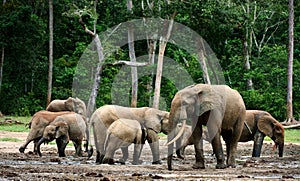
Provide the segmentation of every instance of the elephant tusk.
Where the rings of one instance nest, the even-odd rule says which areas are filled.
[[[179,139],[182,135],[186,126],[186,120],[184,120],[181,128],[177,135],[176,135],[174,139],[169,142],[164,145],[167,146],[173,143]]]
[[[250,128],[246,122],[244,122],[244,123],[246,127],[249,131],[251,135],[253,134]]]

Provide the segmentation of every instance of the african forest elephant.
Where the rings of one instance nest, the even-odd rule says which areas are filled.
[[[51,101],[49,105],[47,106],[46,110],[49,111],[55,112],[64,111],[71,111],[75,112],[84,116],[86,116],[86,106],[84,102],[78,98],[74,98],[70,97],[68,99],[64,100],[58,100],[58,99]]]
[[[186,122],[189,117],[192,121],[192,128],[193,132],[192,135],[194,143],[196,163],[193,166],[193,168],[205,168],[204,161],[202,144],[202,125],[207,125],[209,136],[211,139],[213,150],[216,156],[217,163],[216,168],[225,168],[228,166],[235,167],[235,157],[238,141],[242,131],[246,112],[244,102],[240,94],[236,91],[225,85],[218,85],[196,84],[187,87],[177,92],[172,101],[169,119],[170,124],[168,138],[168,169],[172,171],[172,156],[174,147],[173,142],[177,140],[183,132]],[[227,165],[223,163],[225,161],[220,137],[221,135],[226,143],[227,159],[226,161]],[[179,121],[182,121],[182,128],[176,136],[173,131]]]
[[[267,112],[266,111],[252,110],[247,110],[246,113],[246,119],[245,121],[246,123],[243,129],[243,131],[239,140],[239,142],[245,142],[249,141],[254,140],[254,144],[253,148],[252,157],[260,157],[261,150],[263,143],[264,137],[267,136],[271,138],[275,143],[276,147],[278,147],[279,154],[279,158],[283,156],[284,142],[284,129],[282,125]]]
[[[37,151],[40,156],[42,156],[40,150],[40,145],[45,142],[49,142],[55,139],[57,144],[58,152],[60,157],[65,157],[65,149],[70,139],[73,143],[76,151],[74,156],[82,156],[82,142],[84,137],[85,139],[86,135],[86,130],[87,124],[84,117],[82,115],[75,113],[72,114],[68,114],[59,116],[52,122],[46,127],[43,133],[43,136],[39,141],[37,145]]]
[[[72,114],[75,112],[70,112],[66,111],[62,112],[54,112],[46,111],[42,110],[34,114],[32,118],[29,123],[30,132],[29,133],[27,137],[26,141],[19,149],[19,150],[23,154],[28,144],[32,141],[34,141],[34,153],[37,153],[36,147],[38,142],[43,135],[44,130],[46,126],[50,124],[57,116],[60,116],[66,114]]]
[[[147,140],[150,145],[151,151],[152,151],[153,161],[152,163],[155,164],[161,163],[159,156],[159,138],[157,134],[162,131],[161,127],[162,121],[168,119],[170,113],[156,109],[147,107],[137,108],[132,108],[114,105],[106,105],[97,109],[91,116],[90,123],[93,129],[96,149],[97,150],[96,163],[102,163],[104,155],[104,146],[107,128],[115,121],[121,118],[137,120],[141,125],[147,129]]]
[[[123,150],[123,157],[120,161],[120,162],[125,164],[125,163],[128,158],[128,146],[134,143],[133,164],[139,164],[139,160],[143,145],[144,143],[145,145],[146,135],[146,131],[138,121],[129,119],[118,119],[111,124],[108,129],[105,144],[105,155],[103,159],[103,163],[107,163],[112,164],[114,163],[113,159],[115,151],[120,148]]]

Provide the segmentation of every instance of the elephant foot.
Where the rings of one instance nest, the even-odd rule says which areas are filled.
[[[26,148],[20,147],[19,150],[20,153],[24,153],[25,149]]]
[[[102,163],[105,164],[113,165],[114,164],[114,160],[111,158],[104,158]]]
[[[157,161],[152,162],[152,164],[162,164],[161,160],[157,160]]]
[[[227,165],[222,163],[221,164],[219,163],[216,165],[216,169],[223,169],[227,168]]]
[[[59,157],[66,157],[65,153],[59,153]]]
[[[204,163],[196,162],[197,163],[193,164],[192,168],[195,169],[205,169]]]
[[[96,159],[96,164],[101,164],[103,160],[104,156],[105,155],[100,154],[99,150],[98,152],[97,150]]]
[[[143,163],[143,161],[141,160],[137,160],[139,161],[133,161],[132,164],[135,165],[139,165]]]
[[[93,154],[93,147],[90,147],[90,148],[87,153],[88,153],[88,158],[90,158]]]
[[[228,167],[226,168],[236,168],[236,165],[232,164],[230,164],[226,166]]]
[[[118,160],[118,164],[119,162],[121,165],[125,165],[126,160],[122,158]]]

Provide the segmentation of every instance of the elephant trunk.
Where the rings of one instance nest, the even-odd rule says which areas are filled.
[[[169,117],[168,137],[168,143],[165,145],[168,145],[168,159],[167,157],[168,170],[172,170],[172,159],[174,147],[174,145],[173,143],[181,137],[184,131],[186,124],[186,119],[183,119],[183,124],[181,128],[177,134],[175,138],[175,134],[178,121],[179,119],[180,121],[180,114],[176,114],[176,110],[175,109],[171,107],[171,109]]]
[[[47,139],[43,137],[39,140],[39,141],[37,145],[37,152],[41,158],[42,155],[40,151],[40,145],[46,141]]]

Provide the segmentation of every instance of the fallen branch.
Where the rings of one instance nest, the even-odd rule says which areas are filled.
[[[138,62],[124,61],[119,61],[117,62],[116,62],[112,65],[128,65],[134,67],[140,67],[149,65],[149,63],[147,62],[140,62],[142,63]]]
[[[300,128],[300,123],[291,125],[285,126],[283,126],[285,130],[286,129],[297,128]]]

